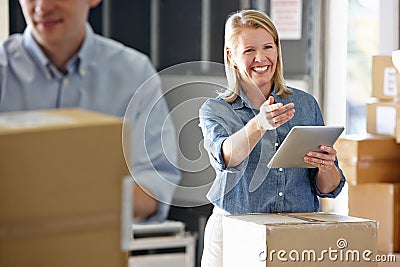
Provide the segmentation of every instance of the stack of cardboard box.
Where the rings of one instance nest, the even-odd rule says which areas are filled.
[[[57,266],[61,267],[74,266],[121,267],[127,265],[127,255],[121,249],[121,189],[122,179],[128,172],[122,151],[122,119],[77,109],[30,111],[0,114],[0,266],[11,266],[15,267],[34,266],[48,267]]]
[[[372,97],[367,104],[367,132],[373,134],[393,136],[400,143],[400,136],[398,136],[400,125],[400,105],[398,98],[400,83],[397,82],[400,78],[399,72],[398,71],[393,63],[394,62],[393,58],[396,54],[392,56],[379,55],[373,56],[372,71]]]
[[[335,145],[338,154],[339,164],[345,175],[349,186],[349,215],[359,217],[373,219],[379,221],[378,236],[378,248],[383,251],[400,251],[400,145],[395,143],[394,138],[388,136],[368,135],[364,136],[356,135],[348,135],[339,139]]]
[[[338,154],[339,164],[345,175],[349,186],[349,215],[377,220],[379,224],[378,231],[378,250],[385,252],[400,252],[400,148],[398,132],[400,127],[399,116],[398,88],[400,84],[396,81],[399,75],[392,61],[392,56],[373,56],[372,79],[372,97],[367,104],[367,135],[348,135],[339,139],[335,146]]]

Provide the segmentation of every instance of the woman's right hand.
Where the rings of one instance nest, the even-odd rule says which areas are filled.
[[[222,145],[222,152],[225,164],[229,167],[234,167],[239,165],[251,152],[267,130],[271,130],[276,128],[293,118],[294,114],[294,104],[290,103],[286,105],[279,103],[273,104],[275,99],[271,96],[260,106],[260,112],[241,129],[226,139],[225,140]]]
[[[278,103],[274,104],[274,97],[269,95],[269,98],[260,106],[260,110],[259,114],[255,116],[259,127],[263,131],[272,130],[282,125],[294,117],[295,110],[293,102],[285,105],[281,104],[283,103]]]

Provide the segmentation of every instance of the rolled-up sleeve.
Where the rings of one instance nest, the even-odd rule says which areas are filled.
[[[208,119],[203,119],[205,120],[200,122],[200,126],[202,130],[204,138],[204,146],[209,155],[210,163],[214,169],[221,171],[226,169],[226,165],[223,158],[222,149],[222,145],[228,136],[227,133],[223,133],[223,127],[215,121]]]
[[[199,112],[199,125],[202,131],[204,139],[204,146],[209,155],[210,163],[216,171],[239,172],[243,170],[243,164],[233,167],[227,167],[223,159],[222,146],[224,141],[231,135],[244,126],[244,125],[240,119],[231,109],[228,105],[229,105],[215,99],[208,99],[202,106]]]

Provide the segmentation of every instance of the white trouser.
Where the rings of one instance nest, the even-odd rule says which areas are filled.
[[[201,262],[201,267],[223,267],[223,242],[222,219],[224,215],[229,215],[229,213],[217,207],[214,207],[213,212],[209,218],[206,225],[205,229],[204,238],[204,245],[202,257]]]

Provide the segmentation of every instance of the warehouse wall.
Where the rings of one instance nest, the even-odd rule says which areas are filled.
[[[0,40],[6,39],[9,34],[9,15],[8,0],[0,0]]]

